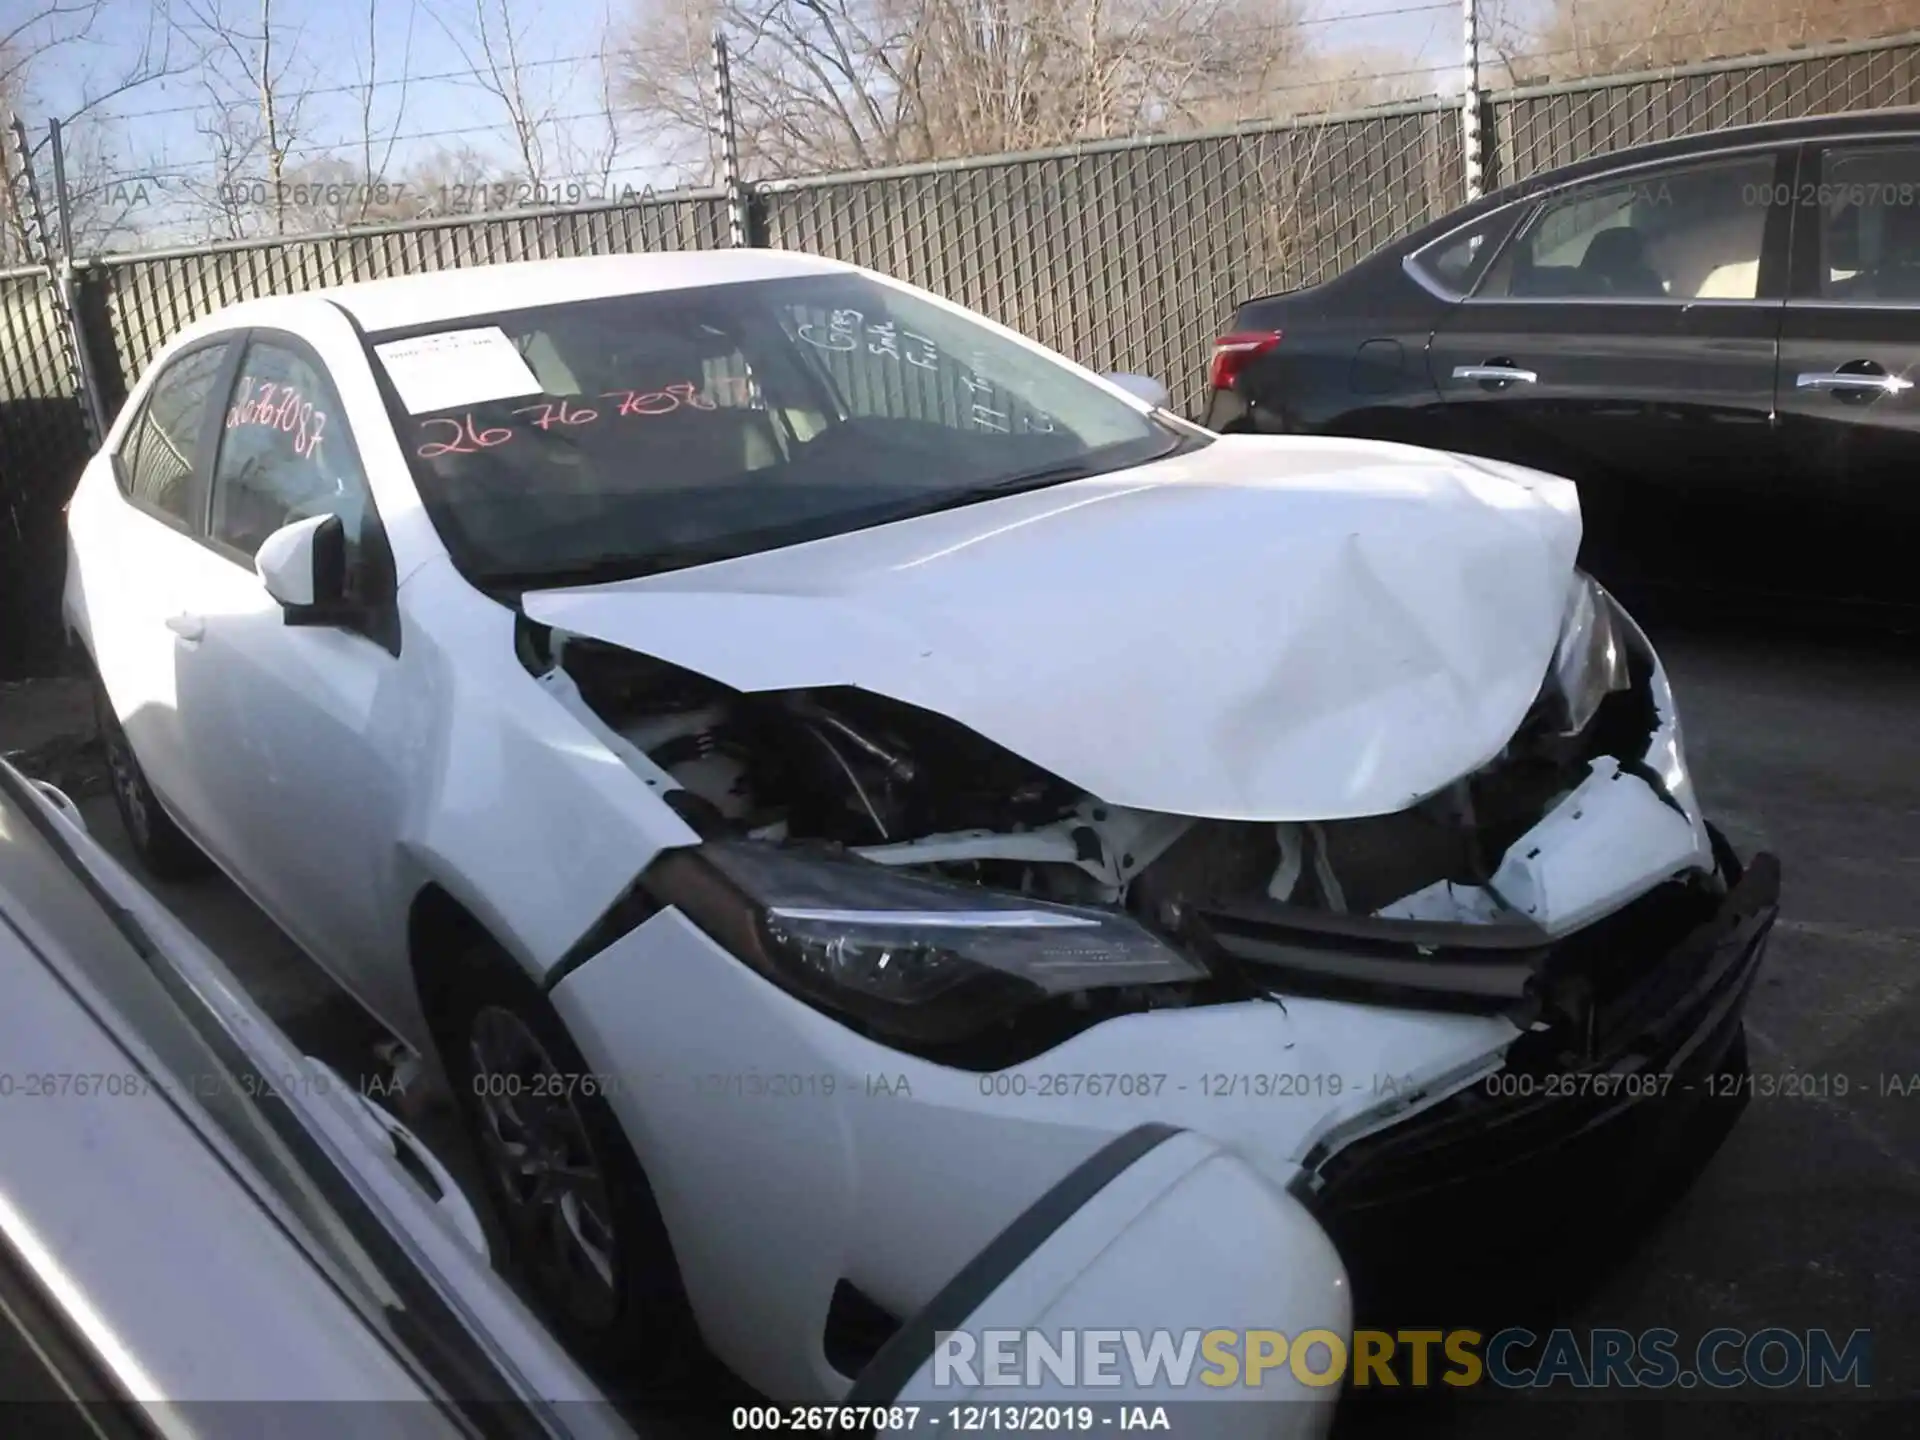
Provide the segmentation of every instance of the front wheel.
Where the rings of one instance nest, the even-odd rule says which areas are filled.
[[[94,690],[95,725],[105,754],[114,801],[133,849],[150,873],[160,880],[186,880],[209,873],[214,868],[204,852],[184,833],[162,807],[138,761],[102,683],[96,680]]]
[[[649,1183],[604,1093],[611,1080],[591,1075],[556,1012],[505,952],[485,941],[454,961],[454,978],[433,1017],[442,1057],[492,1203],[507,1230],[511,1265],[557,1331],[610,1386],[657,1392],[689,1380],[703,1352],[668,1235]]]

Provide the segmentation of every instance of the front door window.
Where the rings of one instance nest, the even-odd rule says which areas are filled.
[[[1579,184],[1547,204],[1496,266],[1478,298],[1630,299],[1646,301],[1749,300],[1757,298],[1767,219],[1774,193],[1775,157],[1769,152],[1746,158],[1655,171]]]
[[[317,364],[293,348],[270,341],[251,342],[230,395],[214,468],[210,532],[215,542],[250,561],[265,540],[285,525],[326,513],[340,517],[346,532],[351,576],[374,514],[367,481],[332,385]]]

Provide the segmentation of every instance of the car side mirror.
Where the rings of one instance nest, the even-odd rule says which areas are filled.
[[[1109,372],[1103,377],[1145,403],[1160,409],[1171,409],[1171,397],[1167,387],[1159,381],[1147,376],[1122,372]]]
[[[269,535],[256,553],[255,567],[269,595],[286,610],[289,623],[326,623],[341,610],[346,598],[346,538],[340,517],[327,513],[293,522]]]

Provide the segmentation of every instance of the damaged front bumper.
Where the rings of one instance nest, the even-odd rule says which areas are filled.
[[[1655,1199],[1665,1184],[1705,1162],[1745,1104],[1743,1011],[1778,910],[1780,868],[1774,855],[1759,853],[1744,869],[1717,831],[1713,837],[1727,891],[1716,907],[1661,955],[1630,949],[1660,927],[1656,914],[1675,902],[1657,893],[1589,931],[1583,953],[1536,971],[1514,1014],[1524,1030],[1498,1069],[1439,1103],[1346,1144],[1324,1143],[1307,1156],[1295,1188],[1348,1257],[1360,1299],[1400,1293],[1396,1281],[1412,1271],[1537,1267],[1544,1242],[1591,1248],[1621,1227],[1637,1201]]]

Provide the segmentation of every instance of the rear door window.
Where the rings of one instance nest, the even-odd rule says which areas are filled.
[[[1823,300],[1909,302],[1920,300],[1920,145],[1828,149],[1823,155],[1818,190],[1810,197],[1820,210],[1819,294]]]
[[[116,471],[122,494],[148,512],[182,528],[197,529],[192,511],[196,457],[218,378],[230,347],[223,343],[196,349],[170,362],[151,388],[140,415],[122,445]]]
[[[1497,252],[1501,242],[1529,207],[1524,201],[1495,210],[1471,225],[1433,242],[1410,257],[1408,262],[1430,287],[1456,299],[1471,293]]]

